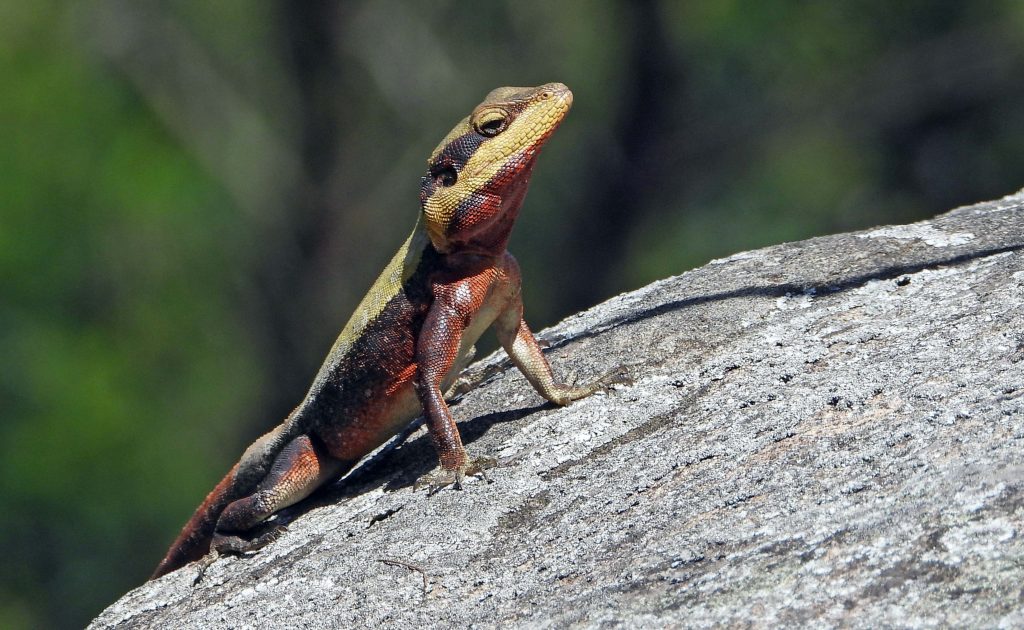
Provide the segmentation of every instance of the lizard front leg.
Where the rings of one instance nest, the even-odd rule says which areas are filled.
[[[539,394],[552,403],[562,406],[607,388],[614,384],[628,382],[629,378],[623,368],[617,368],[592,382],[581,386],[563,384],[555,381],[550,364],[544,355],[536,339],[523,318],[523,307],[521,295],[517,293],[506,308],[495,321],[495,330],[499,341],[517,367]]]
[[[470,315],[470,307],[437,300],[432,305],[419,334],[416,351],[417,371],[416,389],[427,420],[428,430],[438,454],[441,470],[438,474],[426,476],[415,484],[417,488],[421,483],[433,489],[452,484],[459,484],[465,475],[474,475],[494,464],[493,460],[486,458],[469,458],[464,447],[457,427],[441,391],[441,386],[446,376],[453,368],[463,336],[464,329]]]

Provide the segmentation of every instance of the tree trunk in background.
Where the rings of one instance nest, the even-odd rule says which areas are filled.
[[[664,131],[686,123],[686,112],[679,111],[680,101],[669,96],[676,93],[682,78],[680,69],[666,60],[671,59],[657,4],[654,0],[625,3],[620,8],[631,28],[626,29],[630,36],[625,43],[627,60],[623,64],[626,73],[623,84],[616,92],[622,99],[614,122],[613,145],[598,153],[586,171],[592,175],[584,188],[588,191],[579,207],[572,209],[576,214],[570,238],[564,241],[571,251],[558,251],[558,259],[574,260],[573,265],[556,265],[561,276],[559,284],[560,312],[576,312],[607,296],[613,275],[620,269],[631,229],[643,222],[645,211],[655,207],[647,198],[663,178],[665,165],[659,164],[656,156],[664,154],[659,145],[672,137]]]
[[[338,64],[337,33],[338,8],[332,3],[282,2],[278,9],[281,17],[283,56],[291,65],[290,75],[296,88],[300,170],[302,175],[295,184],[294,194],[287,196],[285,231],[267,235],[273,240],[269,256],[258,258],[254,316],[262,320],[267,333],[262,339],[267,355],[268,381],[276,384],[265,393],[265,414],[249,421],[260,429],[277,423],[291,411],[308,389],[311,374],[305,357],[324,352],[321,347],[312,348],[307,326],[321,290],[319,274],[315,273],[339,201],[331,199],[331,189],[337,166],[342,107],[338,103],[339,87],[345,76]]]

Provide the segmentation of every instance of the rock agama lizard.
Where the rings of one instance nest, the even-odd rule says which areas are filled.
[[[263,545],[262,537],[250,541],[241,536],[284,507],[302,500],[319,486],[348,472],[357,462],[425,412],[429,433],[439,455],[441,471],[428,479],[436,487],[459,482],[464,475],[480,473],[488,460],[468,456],[443,395],[481,333],[493,324],[500,343],[531,384],[545,399],[562,406],[622,379],[619,371],[582,387],[556,383],[549,364],[522,316],[520,268],[506,247],[539,152],[569,111],[573,95],[564,84],[553,83],[534,88],[497,88],[443,139],[430,157],[420,191],[421,213],[412,233],[380,275],[341,332],[304,399],[280,426],[259,438],[199,506],[152,575],[155,579],[213,551],[243,552]]]

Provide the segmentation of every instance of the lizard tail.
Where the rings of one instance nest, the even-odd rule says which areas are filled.
[[[209,551],[212,537],[219,516],[230,501],[238,465],[236,464],[208,495],[191,517],[149,579],[156,579],[206,555]]]

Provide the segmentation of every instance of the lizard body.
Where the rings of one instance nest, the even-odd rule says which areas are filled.
[[[506,244],[525,194],[538,151],[561,122],[572,104],[572,94],[564,85],[555,83],[533,88],[498,88],[450,132],[431,155],[421,187],[421,214],[413,231],[371,288],[341,332],[303,401],[279,426],[257,440],[199,506],[152,575],[152,580],[203,556],[209,551],[245,551],[265,544],[240,537],[279,510],[308,496],[314,489],[350,470],[360,459],[407,426],[423,410],[442,470],[430,479],[433,485],[445,485],[482,470],[485,461],[468,457],[442,393],[451,384],[479,335],[493,324],[499,340],[517,366],[541,395],[560,406],[587,395],[613,382],[606,378],[586,386],[572,387],[556,383],[548,363],[522,317],[520,271]]]

